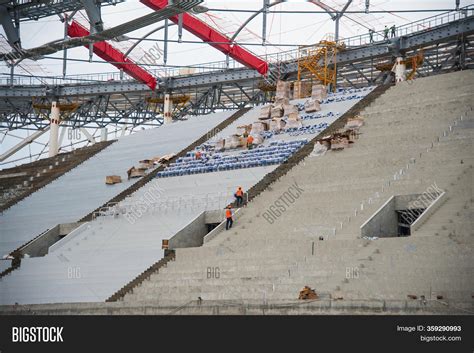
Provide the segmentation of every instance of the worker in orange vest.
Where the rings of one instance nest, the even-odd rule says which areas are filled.
[[[253,148],[253,143],[254,139],[252,135],[249,135],[247,138],[247,147],[249,150]]]
[[[238,206],[242,205],[243,201],[243,192],[242,187],[239,186],[238,189],[234,195],[236,199],[236,205]]]
[[[231,205],[227,206],[225,216],[226,214],[226,230],[230,229],[232,227],[233,221],[232,216]]]
[[[200,151],[197,151],[195,154],[195,159],[197,160],[201,159],[201,155],[202,155]]]

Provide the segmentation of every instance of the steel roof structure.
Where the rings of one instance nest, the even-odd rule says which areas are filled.
[[[262,62],[268,63],[269,71],[264,76],[254,69],[243,65],[229,57],[224,61],[188,66],[196,72],[184,75],[179,69],[168,66],[159,70],[149,70],[157,79],[157,88],[153,91],[145,84],[128,77],[122,72],[101,73],[96,75],[36,76],[27,76],[14,73],[0,77],[0,129],[5,133],[16,129],[41,130],[49,125],[47,109],[37,108],[49,106],[54,99],[66,104],[75,103],[78,108],[66,117],[61,125],[72,128],[118,126],[160,126],[163,122],[162,104],[155,102],[166,93],[189,97],[188,103],[177,106],[174,112],[174,119],[182,119],[189,115],[200,115],[222,110],[234,109],[266,103],[272,99],[272,92],[260,90],[262,83],[273,84],[279,79],[292,80],[296,78],[298,49],[261,57]],[[391,79],[391,72],[377,70],[376,65],[383,63],[392,63],[396,56],[408,57],[423,53],[424,59],[423,64],[415,69],[419,77],[473,67],[474,5],[465,6],[398,27],[393,38],[384,38],[382,33],[375,32],[371,41],[369,34],[339,39],[338,43],[345,48],[337,54],[337,81],[340,86],[355,88],[379,84]],[[260,13],[265,16],[267,8],[255,11],[241,27],[247,24]],[[336,15],[331,9],[325,9],[333,20]],[[277,2],[266,4],[272,7]],[[230,40],[235,40],[237,33]],[[312,77],[302,77],[308,80]],[[178,27],[182,26],[178,20]]]

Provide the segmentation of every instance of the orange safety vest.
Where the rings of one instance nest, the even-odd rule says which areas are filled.
[[[226,218],[231,218],[232,217],[232,213],[230,209],[226,209]]]
[[[242,196],[243,195],[243,191],[240,189],[239,188],[236,192],[237,197],[238,196]]]
[[[252,144],[254,140],[254,139],[250,134],[247,139],[247,142],[248,144]]]

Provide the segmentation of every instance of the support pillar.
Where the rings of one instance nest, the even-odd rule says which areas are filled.
[[[172,122],[172,109],[173,111],[171,96],[170,94],[165,94],[164,101],[164,124],[168,124]]]
[[[50,123],[50,127],[49,150],[49,157],[53,157],[57,155],[59,150],[58,139],[60,120],[60,110],[58,102],[53,101],[51,106]]]
[[[101,141],[103,142],[107,141],[108,131],[107,127],[103,127],[105,128],[101,128]]]
[[[395,75],[395,82],[397,83],[406,81],[406,66],[405,62],[402,57],[397,57],[396,60],[393,71],[394,71]]]

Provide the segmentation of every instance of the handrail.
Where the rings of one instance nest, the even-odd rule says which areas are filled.
[[[169,210],[177,211],[177,210],[201,208],[204,210],[220,208],[224,208],[228,202],[232,194],[229,190],[228,192],[216,192],[201,194],[189,194],[172,197],[166,197],[155,202],[151,202],[144,200],[129,201],[125,200],[120,202],[111,202],[97,211],[93,213],[93,219],[97,219],[98,217],[117,216],[117,215],[133,213],[139,210],[140,214],[158,211],[165,212]]]

